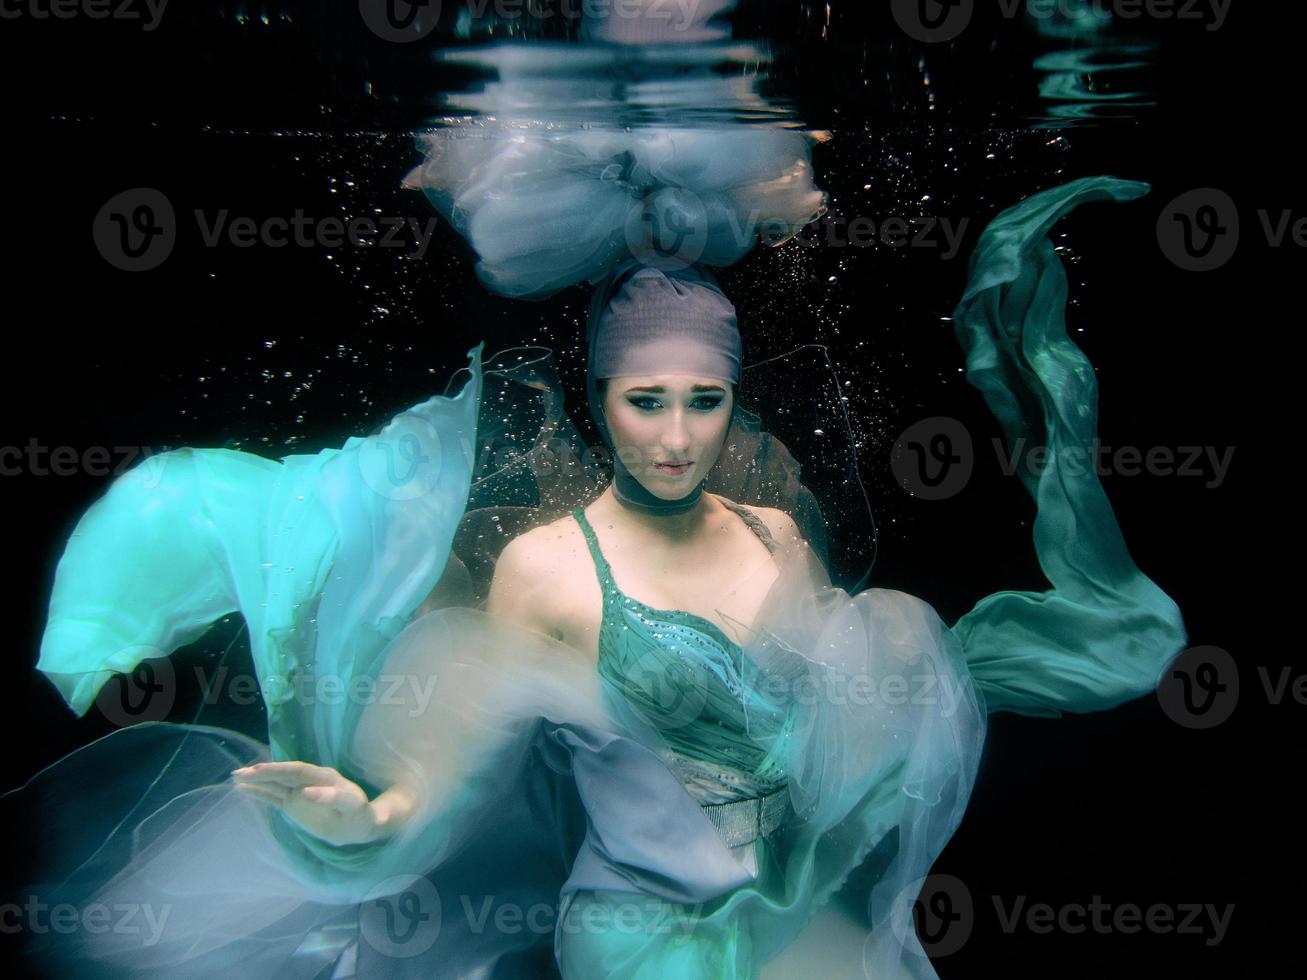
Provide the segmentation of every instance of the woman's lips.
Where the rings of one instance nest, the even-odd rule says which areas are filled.
[[[657,462],[654,465],[657,470],[662,473],[673,476],[678,476],[683,475],[693,466],[692,462],[687,461],[678,463]]]

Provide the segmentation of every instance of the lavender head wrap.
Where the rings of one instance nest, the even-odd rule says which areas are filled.
[[[592,413],[608,445],[613,449],[596,384],[601,379],[638,374],[687,373],[739,384],[741,366],[741,340],[734,306],[708,270],[671,261],[660,263],[645,257],[627,260],[616,267],[594,293],[587,318],[588,350],[587,385]],[[694,506],[702,492],[702,483],[682,500],[668,501],[653,495],[633,477],[614,453],[614,492],[623,503],[640,510],[661,513],[683,512]]]
[[[741,345],[735,309],[709,272],[691,267],[663,270],[640,262],[621,265],[598,291],[591,312],[590,337],[590,374],[597,379],[648,373],[692,373],[737,383],[740,377]]]

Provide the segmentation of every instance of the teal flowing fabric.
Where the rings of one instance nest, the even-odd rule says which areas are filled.
[[[970,263],[968,284],[954,315],[955,331],[967,354],[967,375],[1001,425],[1016,469],[1035,502],[1034,543],[1039,562],[1053,588],[1043,593],[1006,591],[987,596],[953,626],[991,712],[1003,710],[1038,716],[1104,710],[1155,689],[1166,661],[1184,647],[1186,636],[1178,606],[1134,565],[1092,462],[1097,423],[1097,381],[1088,357],[1068,338],[1064,316],[1068,279],[1047,233],[1059,218],[1086,201],[1131,201],[1149,192],[1148,184],[1094,176],[1036,194],[1000,214],[984,231]],[[1042,467],[1030,463],[1035,451],[1047,455]]]
[[[343,705],[317,704],[310,714],[299,712],[291,678],[306,667],[345,686],[376,673],[377,657],[435,585],[443,570],[470,487],[482,374],[479,348],[470,355],[469,380],[455,397],[435,396],[398,415],[374,437],[348,439],[342,448],[272,460],[236,450],[184,448],[159,455],[123,475],[80,519],[58,564],[38,665],[77,714],[84,714],[112,673],[130,673],[143,659],[163,657],[200,636],[224,615],[242,613],[268,718],[272,756],[336,766],[344,739]]]
[[[830,586],[801,543],[775,554],[781,575],[749,640],[736,646],[703,620],[634,603],[635,619],[614,606],[609,630],[634,629],[640,642],[624,661],[602,637],[601,670],[564,645],[461,606],[415,615],[447,567],[468,497],[477,495],[486,372],[475,350],[462,391],[415,405],[374,436],[280,463],[229,450],[182,449],[122,476],[81,519],[59,564],[39,666],[80,714],[109,676],[192,641],[222,615],[244,615],[268,717],[268,745],[204,726],[138,725],[108,736],[43,772],[11,797],[52,815],[42,894],[170,907],[171,919],[153,944],[114,934],[51,935],[39,954],[61,962],[128,965],[140,976],[313,976],[346,954],[330,937],[343,918],[368,940],[366,903],[424,882],[475,907],[480,895],[613,917],[637,898],[639,930],[525,935],[460,927],[458,901],[444,902],[438,933],[419,955],[386,954],[384,941],[355,942],[357,975],[562,975],[569,979],[750,977],[798,937],[860,865],[875,868],[859,954],[873,976],[935,976],[911,926],[911,899],[962,818],[979,765],[988,712],[1042,715],[1103,710],[1150,691],[1186,638],[1177,606],[1133,564],[1093,468],[1073,465],[1096,434],[1094,370],[1065,332],[1066,277],[1047,234],[1057,219],[1085,201],[1137,199],[1148,185],[1097,176],[1046,190],[1001,213],[982,234],[954,320],[969,372],[1016,451],[1046,446],[1051,463],[1024,480],[1037,505],[1033,542],[1050,590],[991,594],[949,629],[924,601],[888,589],[850,595]],[[428,794],[406,833],[372,845],[330,846],[228,788],[229,769],[270,757],[328,764],[374,791],[418,773]],[[665,749],[686,764],[731,761],[755,789],[788,786],[794,819],[781,835],[752,846],[751,867],[722,845]],[[798,698],[796,678],[822,689],[852,677],[925,677],[946,697],[923,704]],[[393,701],[296,697],[306,675],[348,683],[410,679]],[[637,667],[694,709],[674,722],[638,703]],[[707,770],[692,774],[701,792],[714,778]]]

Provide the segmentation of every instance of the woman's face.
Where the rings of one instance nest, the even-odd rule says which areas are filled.
[[[669,501],[687,496],[705,477],[720,455],[732,415],[733,395],[731,384],[717,379],[681,374],[627,376],[608,379],[603,395],[603,410],[614,449],[633,476],[653,495]]]

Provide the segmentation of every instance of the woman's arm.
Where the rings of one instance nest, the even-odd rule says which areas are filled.
[[[552,541],[546,533],[551,529],[547,526],[527,532],[509,542],[497,561],[487,601],[487,613],[555,638],[561,638],[556,610],[559,598],[565,592],[568,579],[560,558],[556,535]]]
[[[451,552],[441,577],[415,613],[413,618],[418,618],[438,609],[454,606],[471,606],[475,604],[474,591],[470,575],[465,565],[458,556]]]
[[[258,763],[232,772],[237,790],[276,805],[295,823],[328,843],[340,845],[365,843],[389,837],[401,831],[418,806],[419,790],[399,781],[370,801],[362,788],[332,768],[298,761]],[[557,597],[560,582],[566,581],[553,540],[538,532],[529,532],[511,541],[498,560],[487,603],[487,613],[548,636],[558,636],[551,597]],[[467,572],[453,557],[435,592],[418,611],[419,617],[432,609],[438,593],[445,595],[451,581],[456,591]],[[427,795],[443,791],[433,783],[425,788]]]

